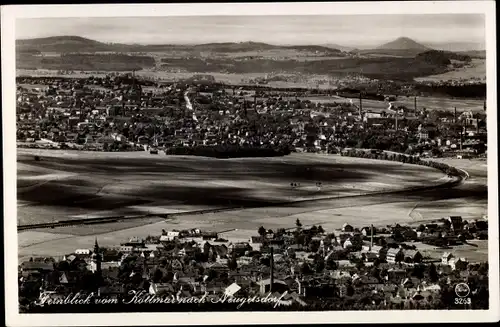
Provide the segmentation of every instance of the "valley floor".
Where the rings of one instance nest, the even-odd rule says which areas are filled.
[[[116,245],[134,236],[160,235],[162,230],[199,228],[205,230],[220,231],[233,230],[222,235],[226,239],[237,241],[248,241],[249,236],[256,235],[258,227],[262,225],[269,229],[292,228],[297,218],[305,225],[322,225],[326,231],[341,227],[346,222],[359,227],[371,224],[379,226],[396,223],[411,224],[457,214],[467,220],[480,218],[487,213],[487,186],[486,161],[455,160],[452,164],[469,170],[470,178],[456,188],[399,194],[369,194],[376,191],[443,182],[441,173],[433,170],[418,170],[424,167],[371,160],[333,156],[295,154],[289,157],[265,159],[267,166],[260,162],[255,166],[257,159],[234,159],[220,161],[215,171],[209,163],[217,159],[199,158],[180,158],[167,156],[151,158],[147,153],[120,153],[111,155],[120,157],[141,156],[150,163],[141,169],[137,163],[134,170],[143,177],[150,164],[161,167],[160,163],[167,165],[162,178],[169,180],[169,185],[156,185],[161,192],[148,192],[153,177],[140,183],[134,182],[132,188],[106,184],[116,196],[126,197],[128,192],[138,193],[142,190],[154,198],[149,204],[136,205],[135,209],[143,212],[156,210],[173,212],[190,211],[195,209],[212,207],[213,193],[220,191],[218,199],[231,196],[223,192],[224,188],[229,187],[228,193],[244,190],[240,195],[240,201],[252,198],[262,201],[273,197],[281,200],[290,198],[289,176],[284,180],[283,175],[271,177],[270,172],[288,172],[293,167],[291,176],[297,173],[296,169],[306,163],[309,168],[323,165],[330,170],[345,169],[340,175],[348,175],[346,167],[350,167],[356,178],[342,182],[342,190],[333,181],[337,176],[329,182],[324,179],[321,192],[315,189],[313,179],[303,181],[301,185],[311,190],[293,191],[301,193],[292,195],[295,200],[307,198],[315,201],[247,208],[214,213],[173,215],[169,220],[153,217],[101,225],[63,227],[46,230],[31,230],[18,233],[19,259],[25,259],[32,256],[62,255],[77,248],[89,248],[97,236],[103,246]],[[32,221],[72,211],[65,207],[35,205],[21,200],[18,204],[18,221]],[[207,203],[193,201],[169,205],[164,201],[170,196],[167,190],[180,191],[173,186],[190,174],[190,192],[199,187],[210,185],[210,190],[203,189],[203,193],[191,193],[196,197],[206,197]],[[485,247],[487,242],[479,246],[463,249],[478,258],[484,258],[488,255]],[[83,171],[86,153],[63,153],[63,156],[78,156]],[[19,176],[31,176],[22,172],[33,165],[18,161]],[[52,154],[44,152],[47,157],[60,158],[62,153],[54,150]],[[102,173],[103,166],[93,162],[91,168]],[[90,216],[89,208],[82,207],[77,209]],[[122,204],[117,201],[115,210],[122,210]],[[108,154],[91,154],[95,159]],[[210,174],[203,175],[202,170],[210,169]],[[337,192],[338,197],[329,198],[332,192]],[[184,173],[174,172],[175,168],[184,170]],[[23,148],[20,157],[28,155]],[[198,168],[188,173],[187,167]],[[127,172],[122,178],[131,178]],[[249,177],[239,179],[230,176]],[[203,165],[192,164],[203,161]],[[345,198],[339,195],[352,195]],[[218,175],[226,172],[227,176]],[[364,181],[359,176],[366,176]],[[155,194],[162,194],[159,199]]]

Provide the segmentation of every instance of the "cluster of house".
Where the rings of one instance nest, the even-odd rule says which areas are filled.
[[[447,279],[446,284],[453,284],[478,272],[466,258],[457,258],[448,250],[444,250],[441,258],[432,258],[419,251],[413,242],[417,239],[427,241],[434,224],[422,225],[417,228],[399,225],[376,228],[372,226],[359,229],[347,224],[334,233],[327,233],[320,227],[303,228],[298,223],[296,229],[272,231],[261,228],[258,236],[253,236],[245,241],[229,241],[221,238],[219,233],[202,231],[197,229],[180,231],[163,231],[161,236],[150,236],[145,239],[133,238],[117,247],[99,248],[96,238],[94,249],[78,249],[58,260],[51,258],[36,258],[19,265],[20,297],[30,298],[29,303],[46,296],[63,297],[70,292],[95,291],[99,294],[122,300],[130,289],[141,290],[151,295],[174,295],[188,297],[204,295],[242,297],[272,293],[278,297],[286,291],[286,298],[282,299],[287,305],[312,306],[319,301],[351,298],[357,294],[375,294],[385,306],[410,302],[430,304],[430,299],[439,297],[441,289],[438,280]],[[450,234],[467,229],[482,229],[482,221],[466,224],[456,217],[444,221],[440,228]],[[418,274],[423,269],[426,273]]]
[[[77,149],[118,151],[154,147],[193,146],[206,145],[275,146],[283,145],[300,150],[329,152],[329,148],[339,147],[360,133],[366,133],[381,127],[416,137],[419,142],[432,142],[439,146],[464,151],[484,142],[485,129],[484,119],[470,113],[463,113],[464,140],[460,143],[457,138],[442,138],[440,132],[447,125],[456,123],[445,118],[437,123],[428,121],[426,112],[393,107],[391,103],[386,111],[372,112],[359,103],[337,102],[324,103],[301,100],[297,95],[289,97],[273,92],[246,92],[243,88],[227,90],[225,85],[203,82],[161,84],[139,80],[133,76],[109,76],[98,80],[92,77],[81,79],[51,78],[24,78],[18,81],[17,94],[17,137],[20,146],[35,147],[69,147]]]

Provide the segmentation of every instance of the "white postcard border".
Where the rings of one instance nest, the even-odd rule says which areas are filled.
[[[474,322],[499,320],[499,278],[498,265],[499,261],[497,160],[496,61],[496,42],[495,3],[491,1],[438,1],[432,2],[295,3],[181,4],[165,4],[55,5],[9,6],[1,8],[2,58],[2,98],[4,167],[4,233],[6,321],[8,326],[73,326],[86,325],[101,326],[124,325],[197,325],[226,324],[273,324],[393,322]],[[275,15],[336,15],[393,14],[483,13],[486,18],[487,81],[488,135],[488,184],[489,250],[490,309],[482,311],[448,311],[444,310],[416,311],[358,311],[286,312],[286,315],[273,312],[139,313],[79,314],[18,314],[17,265],[17,250],[16,162],[15,119],[15,20],[19,18],[64,17],[124,17],[157,16],[260,15],[268,13]]]

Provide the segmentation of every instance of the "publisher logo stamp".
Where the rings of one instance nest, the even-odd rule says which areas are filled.
[[[470,289],[468,285],[464,283],[460,283],[455,286],[455,292],[458,297],[463,298],[467,297],[470,293]]]

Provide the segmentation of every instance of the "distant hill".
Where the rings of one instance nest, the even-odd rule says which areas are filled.
[[[28,49],[43,52],[78,52],[101,51],[109,51],[113,46],[101,42],[77,36],[54,36],[56,37],[51,37],[31,39],[16,40],[16,51],[22,51]]]
[[[222,43],[213,43],[193,45],[177,45],[167,44],[149,45],[105,43],[77,36],[59,36],[54,37],[16,41],[16,68],[22,69],[80,70],[89,71],[127,71],[153,68],[167,71],[178,70],[198,74],[210,74],[216,72],[239,74],[255,73],[264,74],[271,72],[341,76],[346,76],[354,74],[378,79],[411,80],[417,77],[441,74],[449,70],[451,65],[457,65],[456,61],[470,60],[466,55],[433,50],[407,38],[401,38],[371,50],[353,50],[348,54],[333,46],[329,47],[322,45],[274,45],[256,42]],[[248,52],[261,52],[254,55]],[[51,52],[42,56],[37,54]]]
[[[395,40],[381,45],[372,49],[355,49],[350,52],[360,55],[398,57],[414,57],[420,53],[431,49],[409,38],[405,37],[401,37]]]
[[[345,46],[337,44],[333,44],[329,43],[330,44],[323,44],[323,46],[329,48],[336,49],[346,52],[348,52],[356,49],[353,47]]]
[[[261,50],[269,50],[273,49],[277,47],[269,44],[257,42],[241,42],[237,43],[233,42],[228,42],[224,43],[213,43],[193,45],[192,48],[201,51],[224,52],[241,52]],[[189,46],[180,46],[184,48],[189,48]]]
[[[280,48],[291,49],[301,51],[318,52],[334,54],[340,53],[342,52],[340,49],[322,46],[314,45],[296,45],[292,46],[282,47]]]
[[[424,51],[429,50],[429,48],[409,38],[405,37],[400,37],[393,41],[384,44],[376,48],[378,50],[417,50]]]
[[[77,36],[57,36],[44,38],[16,40],[16,49],[19,53],[28,51],[33,52],[47,52],[66,53],[89,52],[101,52],[105,51],[120,52],[153,52],[176,51],[212,52],[223,53],[246,52],[253,51],[280,50],[292,50],[315,53],[320,52],[329,55],[339,54],[341,51],[335,48],[315,45],[289,45],[285,46],[256,42],[242,42],[212,43],[193,45],[184,45],[162,44],[146,45],[111,43],[105,43]]]

